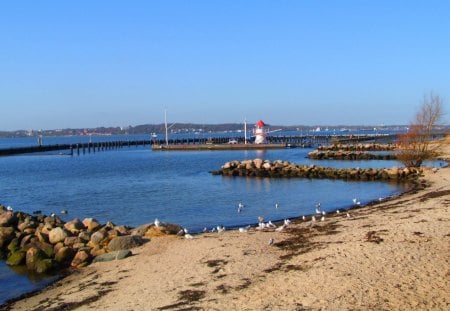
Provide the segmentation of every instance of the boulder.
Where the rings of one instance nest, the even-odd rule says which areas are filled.
[[[73,259],[75,254],[73,250],[69,247],[66,246],[62,247],[57,251],[57,252],[55,256],[55,261],[62,264],[66,264],[70,263]]]
[[[119,236],[114,238],[110,241],[108,245],[108,249],[111,251],[123,250],[124,249],[129,249],[140,246],[144,243],[144,240],[139,236],[130,235],[128,236]]]
[[[123,259],[132,255],[132,252],[129,250],[118,250],[120,251],[109,252],[111,253],[106,253],[102,255],[96,257],[93,261],[93,263],[100,262],[104,262],[108,261],[119,260]]]
[[[106,252],[105,248],[100,247],[99,245],[95,245],[90,251],[90,254],[95,257],[105,254]]]
[[[99,222],[96,219],[92,218],[85,218],[82,222],[85,227],[86,228],[88,232],[93,232],[100,228],[101,226]]]
[[[0,227],[0,248],[1,248],[8,244],[11,240],[15,238],[14,228],[12,227]]]
[[[95,244],[99,244],[106,239],[107,235],[104,231],[100,230],[92,234],[90,238],[90,241]]]
[[[25,262],[26,256],[26,252],[22,250],[19,250],[12,253],[11,253],[6,262],[6,264],[12,266],[16,266],[23,265]]]
[[[83,267],[89,264],[91,257],[89,253],[84,250],[79,250],[75,255],[71,263],[71,266],[74,267]]]
[[[68,235],[66,231],[62,228],[58,227],[54,228],[49,232],[49,239],[50,243],[54,244],[64,241],[65,239]]]
[[[263,164],[263,160],[258,158],[253,161],[255,166],[257,169],[261,169],[261,168]]]
[[[26,252],[26,263],[27,269],[32,270],[36,270],[36,265],[38,261],[45,259],[47,259],[47,257],[43,251],[38,248],[34,246],[31,246]]]
[[[64,240],[64,245],[67,246],[71,247],[75,244],[80,242],[80,239],[77,237],[66,237]]]
[[[154,237],[168,235],[175,235],[183,229],[181,226],[174,224],[163,223],[163,224],[157,227],[153,224],[150,225],[144,235],[144,236],[149,238]]]
[[[7,249],[8,249],[10,253],[14,252],[20,249],[20,242],[19,238],[14,238],[14,240],[13,238],[9,244],[8,243]]]
[[[73,234],[78,234],[80,231],[85,229],[85,227],[83,223],[77,218],[74,219],[64,224],[64,227],[65,229]]]
[[[91,237],[91,233],[86,231],[81,231],[78,236],[79,240],[85,242],[89,242]]]
[[[45,273],[49,271],[53,268],[53,260],[51,259],[44,259],[37,261],[35,267],[35,271],[38,273]]]
[[[17,216],[11,211],[6,211],[8,212],[2,212],[4,213],[0,214],[0,227],[4,227],[13,226],[17,224],[18,220]]]

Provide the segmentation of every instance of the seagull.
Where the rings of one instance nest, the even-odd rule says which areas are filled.
[[[258,221],[259,223],[263,223],[265,219],[263,218],[265,217],[259,216],[258,217]]]
[[[185,234],[184,237],[187,239],[193,239],[193,236],[189,234]]]
[[[304,216],[302,216],[302,220],[304,220],[305,222],[306,218],[305,216]]]
[[[13,211],[13,208],[10,206],[8,206],[6,207],[7,211]]]
[[[274,243],[274,239],[272,238],[270,238],[268,244],[269,246],[273,244]]]
[[[380,196],[378,200],[380,201],[379,202],[383,201],[383,198],[381,197]]]
[[[276,210],[277,208],[278,210],[279,205],[277,202],[275,205]]]
[[[239,228],[239,232],[243,233],[248,232],[248,229],[244,228],[240,227],[242,228]]]
[[[321,211],[323,212],[321,213],[323,216],[327,214],[326,213],[325,211]]]
[[[50,214],[50,217],[55,217],[56,215],[57,214],[54,213]]]
[[[181,236],[185,234],[185,233],[184,229],[182,229],[176,234],[180,236]]]
[[[283,230],[285,230],[283,229],[287,226],[284,224],[283,225],[275,229],[275,231],[280,232]]]
[[[316,220],[315,216],[312,216],[311,220],[313,221],[311,222],[315,222]]]
[[[350,218],[351,217],[349,213],[347,213],[346,216],[348,218]]]
[[[205,227],[204,226],[203,233],[205,233],[209,230]]]
[[[289,219],[285,219],[284,221],[284,225],[288,226],[289,224],[290,226],[291,222]]]
[[[66,214],[69,212],[66,210],[61,210],[61,214]]]
[[[356,204],[357,200],[356,198],[353,198],[353,204]]]
[[[321,221],[325,221],[325,217],[323,215],[321,218]]]
[[[239,202],[238,207],[240,209],[244,208],[244,204],[241,202]]]
[[[270,220],[267,224],[267,228],[268,227],[276,228],[276,224],[275,226]]]
[[[217,232],[220,233],[226,230],[224,226],[217,226]]]
[[[266,226],[264,222],[259,222],[258,225],[259,226],[255,229],[260,230],[261,230],[265,228]]]
[[[336,209],[336,213],[339,214],[340,212],[339,208],[337,211]]]
[[[209,231],[212,233],[216,231],[216,228],[214,227]]]
[[[157,227],[159,227],[161,223],[157,218],[154,220],[154,225]]]

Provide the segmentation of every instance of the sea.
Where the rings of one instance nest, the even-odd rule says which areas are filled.
[[[77,218],[93,217],[102,223],[110,221],[118,225],[136,226],[152,222],[157,218],[162,222],[179,224],[193,232],[200,232],[205,228],[210,229],[219,225],[231,228],[257,223],[259,215],[273,221],[313,214],[316,203],[320,202],[322,209],[329,212],[352,207],[352,198],[356,198],[363,204],[382,198],[398,195],[407,189],[405,184],[381,182],[362,182],[334,180],[285,179],[253,178],[213,176],[210,171],[219,169],[226,161],[253,159],[282,160],[301,164],[334,167],[370,167],[374,168],[400,166],[397,161],[320,161],[307,159],[307,154],[314,149],[300,148],[274,150],[200,151],[152,151],[149,146],[131,147],[70,156],[64,152],[57,152],[0,157],[0,203],[16,210],[31,213],[38,210],[45,214],[56,213],[65,221]],[[0,304],[25,293],[43,288],[58,276],[36,276],[21,270],[14,270],[7,266],[4,261],[0,261]],[[125,137],[99,136],[44,137],[43,142],[49,144],[94,141],[148,139],[148,136],[129,136]],[[36,145],[36,138],[0,139],[0,148]],[[237,211],[240,201],[245,205],[241,212]],[[68,214],[60,214],[64,209]]]

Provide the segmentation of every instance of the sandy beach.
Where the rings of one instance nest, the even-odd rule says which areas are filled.
[[[350,210],[350,218],[344,213],[325,216],[325,221],[297,220],[280,232],[267,229],[263,231],[208,233],[197,235],[190,239],[174,236],[156,237],[141,247],[133,249],[134,256],[118,261],[96,263],[75,272],[38,293],[5,306],[6,310],[224,310],[449,310],[450,303],[450,167],[433,171],[426,168],[421,183],[424,189],[417,189],[399,197],[369,206]],[[450,159],[449,142],[445,147],[444,159]]]

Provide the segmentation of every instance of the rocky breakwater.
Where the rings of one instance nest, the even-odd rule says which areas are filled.
[[[214,175],[233,176],[260,177],[267,177],[280,178],[284,177],[293,178],[297,177],[302,178],[321,178],[349,180],[398,181],[415,181],[421,174],[421,170],[416,168],[404,168],[402,169],[394,167],[389,169],[378,169],[368,168],[364,169],[358,168],[344,168],[340,169],[316,166],[314,165],[306,166],[279,160],[271,162],[267,160],[255,159],[254,160],[236,161],[227,162],[219,170],[210,172]]]
[[[56,216],[32,215],[21,212],[15,212],[0,205],[0,259],[6,259],[6,263],[11,266],[26,265],[28,270],[44,273],[69,267],[81,268],[93,262],[121,259],[131,255],[130,249],[141,245],[152,237],[161,235],[178,233],[181,229],[179,225],[165,224],[148,224],[135,228],[124,226],[117,226],[110,222],[103,225],[93,218],[87,218],[82,221],[78,218],[65,222]]]
[[[396,145],[394,144],[332,144],[334,145],[320,146],[318,148],[319,151],[392,151],[396,149]]]
[[[396,160],[396,154],[375,154],[367,152],[357,151],[347,151],[343,150],[333,151],[329,150],[325,151],[317,150],[308,153],[308,158],[316,160]]]

